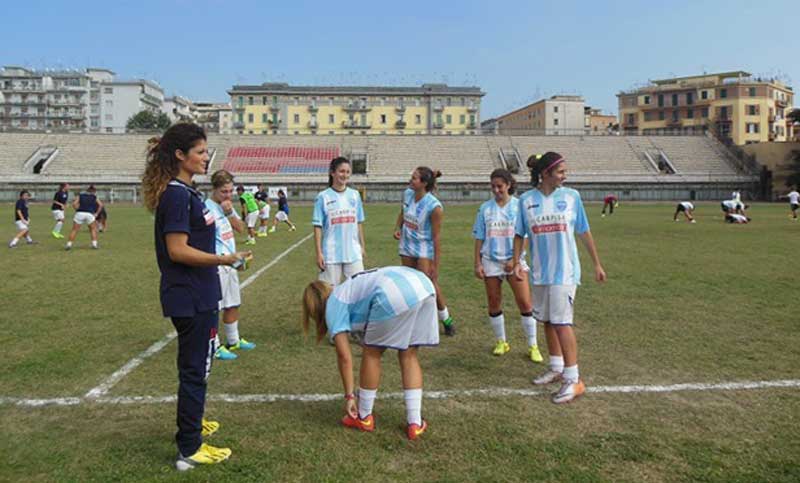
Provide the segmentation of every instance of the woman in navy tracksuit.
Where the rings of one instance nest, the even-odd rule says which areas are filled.
[[[208,158],[206,136],[202,128],[194,124],[182,123],[173,126],[165,132],[162,138],[151,138],[142,184],[144,201],[147,208],[155,212],[155,246],[158,265],[161,273],[160,298],[164,316],[170,317],[178,335],[178,355],[177,360],[179,379],[176,440],[179,451],[176,466],[179,470],[192,469],[195,465],[218,463],[228,458],[232,452],[227,448],[216,448],[203,443],[203,439],[218,429],[219,423],[203,419],[207,380],[217,343],[218,305],[221,295],[217,265],[236,265],[245,254],[216,255],[215,250],[215,224],[213,215],[206,209],[200,193],[191,187],[193,175],[204,173]]]

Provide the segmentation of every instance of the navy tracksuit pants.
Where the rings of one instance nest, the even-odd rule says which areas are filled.
[[[191,456],[197,451],[202,443],[202,421],[206,396],[207,380],[210,374],[212,363],[217,346],[217,333],[219,317],[217,310],[197,314],[193,317],[183,318],[172,318],[172,322],[178,334],[178,349],[177,362],[179,382],[177,405],[177,427],[176,440],[179,451],[184,456]]]

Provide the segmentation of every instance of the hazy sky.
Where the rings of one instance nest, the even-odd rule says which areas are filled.
[[[77,1],[65,2],[3,2],[0,24],[0,64],[39,68],[99,66],[112,69],[122,78],[146,78],[158,81],[169,95],[176,94],[203,101],[228,101],[227,91],[232,85],[279,81],[293,84],[374,85],[418,85],[426,81],[479,86],[484,90],[483,120],[557,93],[583,94],[588,104],[616,114],[616,93],[653,79],[741,69],[763,76],[780,76],[796,89],[800,76],[800,5],[797,1],[554,1],[463,1],[347,2],[281,2],[201,0]]]

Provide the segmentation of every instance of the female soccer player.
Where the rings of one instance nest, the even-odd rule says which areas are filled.
[[[317,265],[319,269],[319,279],[335,286],[356,273],[363,271],[363,261],[365,257],[365,247],[363,225],[365,217],[361,197],[357,191],[347,186],[351,173],[351,162],[343,157],[337,157],[331,161],[329,169],[329,188],[319,193],[316,198],[312,218],[314,233]]]
[[[275,232],[277,228],[277,224],[280,222],[285,222],[290,226],[289,231],[295,231],[296,227],[289,218],[289,211],[288,200],[284,191],[279,189],[278,194],[278,209],[273,220],[273,225],[268,232],[272,233]]]
[[[425,274],[407,267],[387,267],[359,273],[335,287],[318,279],[308,285],[303,293],[303,329],[308,334],[310,323],[314,322],[318,342],[327,334],[335,347],[339,372],[343,383],[346,414],[342,420],[343,425],[365,431],[375,431],[375,421],[372,411],[381,374],[381,356],[387,347],[398,351],[407,416],[407,437],[413,440],[419,438],[427,428],[427,423],[421,416],[423,376],[417,353],[417,347],[438,345],[439,339],[436,317],[435,288]],[[356,404],[352,357],[348,335],[349,331],[365,331],[360,369],[358,399]]]
[[[242,213],[242,217],[246,222],[248,237],[244,245],[255,245],[256,241],[255,239],[256,233],[255,228],[258,221],[259,212],[260,210],[257,202],[253,194],[245,191],[244,185],[239,185],[236,189],[240,201]]]
[[[237,253],[234,232],[243,233],[246,227],[233,208],[232,200],[233,188],[233,176],[225,170],[220,170],[212,174],[211,181],[213,190],[211,196],[205,200],[205,205],[214,217],[215,225],[215,248],[218,255],[228,255]],[[256,344],[248,341],[239,335],[239,308],[241,304],[241,297],[238,273],[236,269],[230,266],[220,265],[218,269],[221,291],[220,308],[223,312],[222,319],[227,344],[219,347],[215,353],[216,358],[222,360],[233,360],[238,358],[234,351],[247,351],[255,348]]]
[[[603,208],[601,213],[601,217],[605,217],[606,209],[609,208],[609,215],[613,215],[614,210],[618,205],[618,200],[615,194],[609,194],[603,198],[604,203]]]
[[[51,206],[51,210],[56,223],[51,233],[54,238],[59,239],[63,239],[64,237],[61,233],[62,228],[64,223],[66,206],[69,194],[69,183],[62,183],[59,186],[59,190],[54,195],[53,202]]]
[[[209,158],[205,133],[201,127],[190,123],[178,123],[169,128],[161,138],[151,138],[142,185],[145,206],[155,213],[155,249],[161,277],[160,296],[164,316],[170,317],[178,335],[178,353],[177,362],[179,377],[176,442],[179,451],[175,466],[179,470],[188,470],[199,464],[221,463],[232,454],[229,448],[217,448],[203,443],[203,436],[208,436],[219,428],[218,422],[203,420],[207,381],[216,347],[219,303],[221,296],[217,265],[234,265],[251,254],[239,252],[235,254],[219,255],[215,254],[215,222],[213,216],[202,202],[200,193],[191,187],[192,177],[204,173]]]
[[[259,207],[259,226],[257,236],[260,237],[267,237],[268,222],[270,218],[270,209],[268,193],[265,189],[264,185],[259,185],[259,189],[254,195]]]
[[[84,193],[80,193],[73,201],[72,205],[76,210],[73,220],[73,226],[69,235],[68,240],[65,246],[65,250],[71,250],[73,244],[81,225],[86,224],[90,230],[91,242],[91,246],[94,250],[98,248],[98,239],[96,219],[99,212],[103,207],[103,203],[97,198],[94,185],[90,185]]]
[[[443,217],[443,205],[431,192],[436,186],[436,180],[442,173],[438,170],[434,171],[427,167],[418,167],[412,173],[408,188],[404,192],[402,205],[395,224],[394,238],[399,241],[399,253],[402,265],[420,270],[430,278],[436,290],[439,321],[443,323],[446,336],[455,336],[454,321],[450,315],[438,281],[438,276],[441,258],[441,249],[440,236]]]
[[[502,309],[502,280],[507,279],[511,287],[521,315],[521,322],[528,341],[528,353],[532,361],[539,362],[543,360],[537,345],[537,336],[536,321],[533,317],[530,290],[527,278],[520,280],[512,276],[513,264],[512,260],[515,226],[520,201],[513,194],[516,188],[516,181],[509,171],[501,168],[493,171],[490,176],[491,186],[494,198],[483,203],[478,211],[473,228],[473,235],[475,239],[474,256],[476,277],[484,281],[488,301],[489,321],[494,333],[496,343],[493,351],[494,355],[501,356],[511,350],[506,338],[504,317]]]
[[[596,282],[605,282],[606,276],[597,253],[579,192],[561,185],[566,179],[567,167],[564,159],[559,153],[549,152],[538,158],[532,155],[526,163],[531,171],[531,181],[534,188],[521,195],[514,244],[514,273],[519,279],[524,276],[523,267],[519,262],[525,235],[529,238],[528,247],[531,259],[530,268],[535,318],[544,322],[551,368],[541,376],[534,379],[534,384],[541,385],[562,381],[561,387],[552,397],[553,403],[568,403],[583,394],[586,387],[580,378],[577,361],[577,343],[573,327],[573,305],[577,286],[580,282],[580,265],[575,240],[575,233],[580,237],[593,261]]]
[[[15,248],[17,245],[20,238],[25,237],[27,244],[35,244],[34,240],[30,237],[29,229],[30,219],[28,206],[28,202],[30,195],[26,189],[19,192],[19,198],[15,205],[15,225],[18,231],[14,238],[9,243],[9,248]]]
[[[790,207],[791,216],[794,221],[798,221],[797,211],[800,206],[800,193],[798,193],[797,189],[794,189],[786,195],[780,198],[788,198]]]
[[[688,221],[692,223],[697,223],[693,216],[694,205],[691,202],[685,201],[677,204],[673,219],[677,222],[679,213],[683,212]]]

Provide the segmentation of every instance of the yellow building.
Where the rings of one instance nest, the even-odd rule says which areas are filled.
[[[243,134],[273,135],[278,134],[303,135],[382,134],[390,135],[419,134],[462,135],[479,133],[480,117],[480,101],[484,93],[477,87],[451,87],[444,84],[424,84],[420,87],[291,86],[285,83],[266,83],[259,85],[236,85],[228,92],[233,110],[234,131]]]
[[[728,139],[739,145],[761,142],[789,140],[790,128],[787,124],[786,116],[792,109],[794,94],[792,88],[774,79],[756,78],[744,71],[729,72],[651,81],[649,86],[618,94],[620,128],[624,133],[641,134],[695,134],[711,130],[723,139]]]

